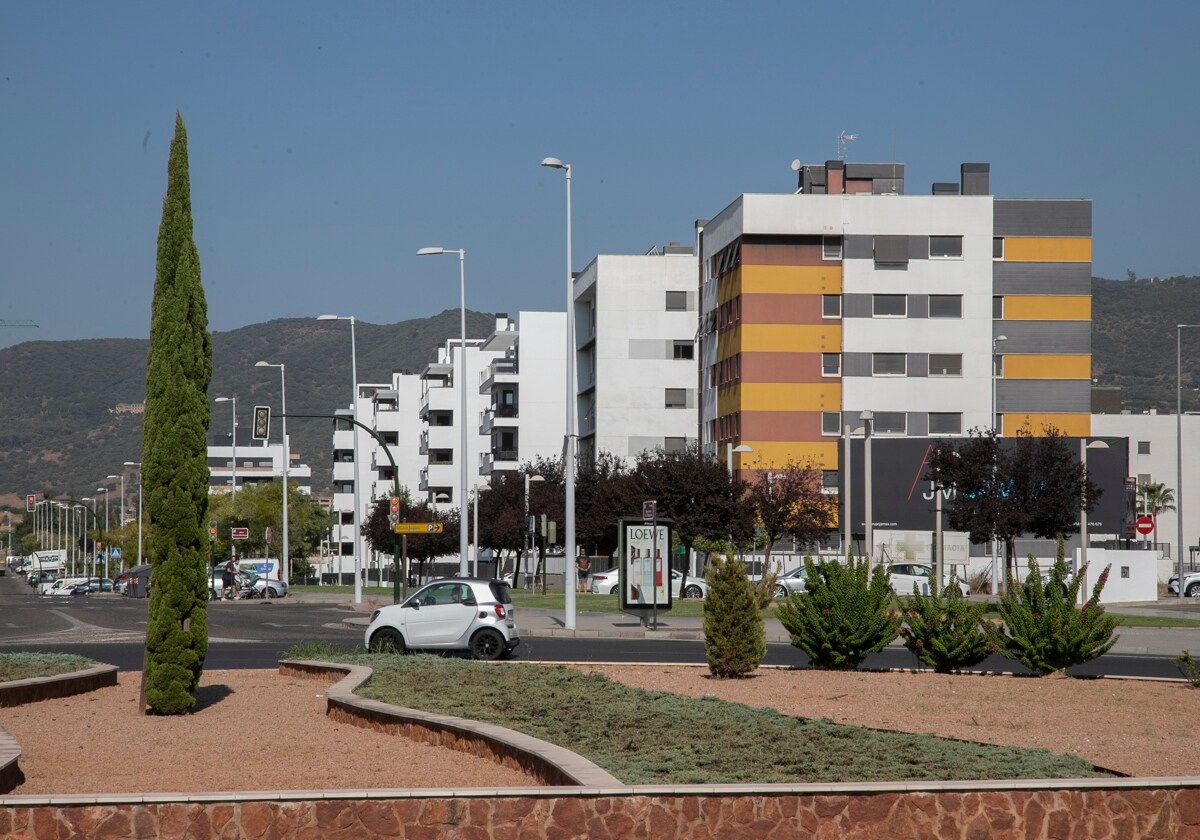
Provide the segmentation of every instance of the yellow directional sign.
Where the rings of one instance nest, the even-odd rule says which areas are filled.
[[[392,527],[394,533],[399,534],[416,534],[441,533],[444,526],[440,523],[396,523]]]

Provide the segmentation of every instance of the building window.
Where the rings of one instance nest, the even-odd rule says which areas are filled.
[[[666,437],[664,440],[664,451],[669,454],[686,452],[687,447],[687,441],[686,437]]]
[[[907,311],[907,295],[887,294],[874,294],[873,299],[873,317],[906,317]]]
[[[694,342],[690,341],[684,341],[676,340],[673,344],[673,359],[680,360],[690,360],[694,359]]]
[[[962,295],[929,295],[929,318],[948,318],[961,319],[963,299]]]
[[[838,260],[842,259],[842,241],[840,237],[822,236],[822,256],[824,260]]]
[[[928,359],[928,376],[947,376],[962,377],[962,354],[929,354]]]
[[[1003,296],[993,296],[992,301],[992,318],[995,320],[1003,320],[1004,314]]]
[[[929,258],[934,259],[961,259],[963,254],[962,248],[963,242],[962,236],[929,236]]]
[[[822,470],[822,488],[826,490],[832,490],[836,491],[840,488],[839,479],[839,471],[835,470]]]
[[[906,365],[906,355],[902,353],[873,353],[872,358],[872,375],[877,376],[905,376],[907,372]]]
[[[883,265],[907,265],[909,261],[908,248],[908,237],[904,235],[882,235],[873,237],[873,254],[875,263]]]
[[[686,389],[680,388],[667,388],[665,391],[665,407],[669,409],[679,409],[687,407],[687,394]]]
[[[1137,441],[1137,455],[1147,455],[1151,454],[1150,441]]]
[[[1004,256],[1004,237],[993,237],[992,256],[994,260],[1003,260]]]
[[[834,353],[821,353],[822,376],[836,376],[840,375],[840,354]]]
[[[1004,356],[998,353],[993,356],[993,375],[995,378],[1002,379],[1004,374]]]
[[[930,412],[928,416],[929,435],[962,435],[962,413],[944,412]]]
[[[842,300],[840,295],[822,295],[822,318],[840,318],[842,314],[841,307]]]
[[[840,412],[821,412],[821,421],[822,425],[821,434],[831,436],[837,436],[841,434],[841,416]]]
[[[906,435],[906,412],[874,412],[872,433],[879,435]]]
[[[666,291],[665,306],[666,311],[688,311],[688,293],[685,291]]]

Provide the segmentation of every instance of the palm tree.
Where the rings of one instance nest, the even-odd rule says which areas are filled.
[[[1153,535],[1155,544],[1157,541],[1157,516],[1161,511],[1175,510],[1174,497],[1174,490],[1161,483],[1146,483],[1138,485],[1137,492],[1138,513],[1147,514],[1153,518],[1154,530]]]

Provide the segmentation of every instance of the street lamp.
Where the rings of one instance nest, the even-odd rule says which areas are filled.
[[[747,445],[743,444],[736,446],[733,445],[732,441],[726,442],[726,460],[728,473],[731,479],[734,477],[734,462],[733,457],[734,453],[745,453],[754,452],[753,448]]]
[[[1178,594],[1181,600],[1185,597],[1184,576],[1184,545],[1183,483],[1182,432],[1181,339],[1183,329],[1200,328],[1200,324],[1179,324],[1177,328],[1177,474],[1176,507],[1178,546]]]
[[[458,495],[460,511],[460,559],[459,570],[460,576],[467,577],[468,549],[467,529],[468,517],[468,495],[467,486],[468,464],[466,351],[465,292],[465,249],[448,249],[440,247],[426,247],[417,250],[417,256],[457,254],[460,262],[460,350],[457,376],[461,399],[461,409],[458,421],[461,430],[460,477],[460,482]]]
[[[283,581],[290,581],[290,564],[288,527],[289,523],[288,505],[289,487],[288,473],[289,461],[289,448],[286,425],[287,414],[286,405],[286,391],[285,368],[284,363],[274,364],[263,361],[257,361],[256,367],[278,367],[281,375],[281,409],[283,461],[282,472],[282,482],[283,486],[282,499],[281,549],[280,572]]]
[[[564,579],[565,601],[565,629],[576,628],[576,583],[571,578],[576,558],[575,536],[575,472],[576,466],[575,391],[576,344],[575,329],[572,258],[571,175],[571,166],[554,157],[545,157],[541,163],[543,167],[563,170],[565,174],[566,192],[566,311],[567,330],[566,349],[566,442],[564,460],[564,497],[565,517],[564,558],[566,575]]]
[[[354,578],[354,604],[361,604],[362,600],[360,535],[359,520],[361,515],[360,504],[360,478],[358,418],[357,414],[358,400],[358,391],[356,361],[355,316],[319,315],[316,320],[328,321],[333,320],[345,320],[350,322],[352,373],[352,395],[351,412],[353,421],[352,440],[354,469],[353,482],[354,509],[352,519],[352,534]],[[341,531],[339,525],[339,547]]]
[[[1082,575],[1087,562],[1088,538],[1087,501],[1086,493],[1081,492],[1080,523],[1080,536],[1081,540],[1080,559],[1078,573]],[[1083,477],[1086,482],[1088,469],[1087,462],[1087,449],[1109,449],[1108,443],[1102,440],[1094,440],[1088,444],[1086,437],[1080,437],[1080,459]],[[1086,602],[1087,582],[1085,578],[1079,590],[1080,597]]]
[[[997,380],[998,382],[997,367],[998,351],[997,347],[999,342],[1008,341],[1007,336],[1003,335],[999,335],[992,338],[992,390],[991,413],[989,424],[993,431],[998,433],[1002,433],[1002,429],[998,423]]]
[[[865,545],[868,561],[868,571],[873,560],[874,552],[873,540],[872,477],[871,445],[873,414],[872,410],[863,410],[859,415],[864,424],[864,515],[865,519],[864,530]]]
[[[544,477],[538,474],[525,473],[524,478],[524,509],[525,543],[526,575],[529,575],[529,552],[533,549],[531,544],[533,532],[530,521],[530,482],[545,482]],[[514,587],[518,585],[515,575],[513,582]],[[567,567],[567,574],[571,573],[571,566]]]
[[[474,560],[473,573],[473,577],[479,577],[479,564],[480,544],[478,519],[479,509],[479,495],[480,493],[491,489],[489,485],[475,485],[474,490],[473,526],[474,540],[474,551],[473,556]]]
[[[138,565],[143,565],[143,555],[142,551],[143,543],[142,523],[143,517],[142,508],[143,500],[143,496],[141,466],[141,462],[123,462],[126,467],[135,467],[138,471]]]
[[[214,401],[218,403],[227,402],[231,402],[232,412],[231,439],[231,501],[235,498],[237,486],[236,483],[236,430],[237,426],[236,407],[236,396],[227,397],[219,396]]]
[[[96,564],[95,537],[92,538],[91,565],[92,569],[91,576],[96,578]],[[96,499],[93,497],[85,497],[80,500],[86,502],[91,502],[93,517],[93,528],[96,524]],[[86,518],[85,516],[84,539],[84,544],[85,550],[87,544],[86,535],[87,531],[86,524]]]
[[[118,475],[115,474],[107,476],[107,480],[119,479],[121,484],[121,494],[119,498],[119,527],[123,527],[124,523],[124,495],[125,491],[124,480],[124,473]]]
[[[997,393],[998,369],[997,360],[999,359],[997,347],[999,342],[1007,341],[1007,335],[993,336],[992,342],[991,361],[992,399],[989,425],[995,434],[1002,434],[1002,424],[998,424],[998,402]],[[992,595],[998,594],[1000,590],[999,547],[998,539],[993,535],[992,542]],[[995,482],[995,465],[993,465],[993,485]]]

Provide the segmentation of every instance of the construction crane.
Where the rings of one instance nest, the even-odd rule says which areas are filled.
[[[37,324],[30,320],[0,320],[0,327],[38,327]]]

